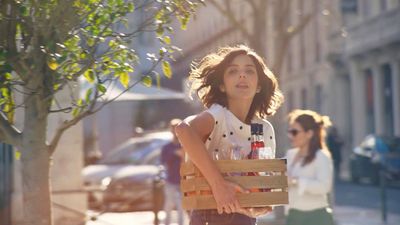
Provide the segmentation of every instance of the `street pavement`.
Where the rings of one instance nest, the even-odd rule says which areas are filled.
[[[388,211],[387,218],[387,223],[382,223],[381,208],[381,191],[379,187],[366,184],[354,184],[350,182],[342,181],[335,182],[335,193],[334,195],[335,201],[333,209],[334,217],[337,225],[400,225],[400,188],[388,188],[386,193],[387,197],[387,207]],[[154,225],[154,212],[147,211],[147,212],[110,213],[99,215],[96,221],[89,221],[85,225]],[[258,218],[258,225],[285,225],[285,219],[276,220],[274,216],[274,212],[265,216]],[[159,225],[164,225],[163,220],[166,214],[162,211],[157,214],[160,221]],[[173,213],[171,225],[177,225],[176,221],[176,212]],[[187,215],[184,225],[188,225],[189,221]],[[88,215],[96,215],[96,213],[89,211]]]
[[[358,207],[348,206],[335,206],[334,211],[334,217],[337,225],[400,225],[400,214],[388,214],[387,219],[388,219],[386,224],[382,222],[380,211]],[[87,222],[86,225],[154,225],[154,213],[149,211],[145,212],[114,213],[107,213],[99,216],[97,220]],[[258,218],[258,225],[283,225],[285,220],[275,220],[273,212],[271,214]],[[165,212],[159,212],[160,225],[164,225],[163,220],[165,216]],[[176,214],[174,211],[172,218],[172,225],[178,225],[176,222]],[[189,225],[187,216],[185,220],[185,225]]]

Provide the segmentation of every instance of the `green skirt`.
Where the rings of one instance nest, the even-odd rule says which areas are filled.
[[[330,209],[326,208],[320,208],[322,209],[318,209],[309,211],[303,211],[295,209],[290,209],[288,215],[286,223],[288,225],[334,225],[333,217]]]

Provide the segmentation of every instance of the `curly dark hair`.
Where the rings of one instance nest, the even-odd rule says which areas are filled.
[[[274,114],[283,101],[283,96],[278,86],[278,82],[275,76],[268,68],[261,57],[253,50],[244,45],[240,45],[232,47],[221,47],[217,52],[206,55],[200,62],[192,64],[192,69],[190,73],[189,80],[192,82],[191,87],[191,91],[196,93],[205,107],[209,108],[212,104],[217,103],[227,108],[227,98],[226,93],[222,92],[219,87],[223,82],[223,75],[228,66],[234,59],[237,55],[247,55],[252,59],[255,65],[258,76],[258,81],[261,88],[260,92],[255,95],[248,114],[245,120],[249,123],[256,113],[262,118]]]

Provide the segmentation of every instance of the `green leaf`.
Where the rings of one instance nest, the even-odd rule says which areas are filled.
[[[164,34],[164,30],[162,24],[160,24],[157,26],[156,33],[158,36],[162,36]]]
[[[77,107],[73,109],[72,113],[73,117],[76,117],[79,113],[79,107],[78,109]]]
[[[9,97],[9,93],[8,88],[5,87],[0,89],[1,91],[2,97],[4,98],[8,98]]]
[[[115,48],[118,46],[118,45],[116,41],[114,40],[110,40],[108,44],[110,46],[108,47]]]
[[[164,36],[163,40],[166,44],[170,45],[171,43],[171,38],[168,36]]]
[[[55,84],[54,83],[53,89],[54,91],[58,91],[58,88],[62,85],[59,83]]]
[[[29,14],[29,13],[26,6],[21,6],[20,5],[19,10],[22,16],[28,16]]]
[[[7,117],[8,121],[13,124],[14,118],[14,111],[15,103],[12,98],[11,93],[8,94],[10,94],[8,98],[6,103],[4,104],[3,108],[3,112],[5,112]]]
[[[151,77],[147,75],[148,76],[143,77],[142,80],[143,85],[145,85],[147,87],[151,87],[152,85],[152,79]]]
[[[129,83],[130,79],[129,74],[128,72],[121,72],[119,76],[119,79],[122,85],[126,88],[128,88]]]
[[[88,46],[91,47],[95,44],[95,40],[93,38],[89,38],[87,41]]]
[[[77,102],[77,104],[79,107],[83,105],[83,100],[81,99],[80,98]]]
[[[181,28],[182,30],[186,30],[187,29],[187,25],[189,21],[189,17],[190,16],[187,15],[179,17],[179,20],[181,24]]]
[[[20,160],[21,156],[21,152],[19,150],[15,150],[15,158],[16,160]]]
[[[54,58],[51,58],[47,63],[49,68],[52,70],[56,70],[58,68],[58,64]]]
[[[134,5],[134,4],[135,3],[131,2],[129,3],[128,4],[128,10],[129,12],[133,12],[135,8]]]
[[[87,90],[85,97],[85,101],[88,102],[90,101],[90,98],[92,94],[92,88],[91,88]]]
[[[162,64],[162,69],[165,76],[170,79],[172,76],[172,70],[169,62],[167,61],[163,61]]]
[[[100,92],[104,94],[105,93],[107,89],[101,84],[97,84],[97,88]]]
[[[12,77],[11,73],[7,72],[4,74],[4,77],[7,79],[5,80],[10,80]],[[11,67],[11,69],[12,69],[12,68]]]
[[[6,99],[5,98],[1,98],[0,101],[0,106],[6,103]]]
[[[95,81],[95,77],[94,73],[92,69],[89,69],[85,71],[84,76],[86,79],[87,80],[91,83],[93,83]]]

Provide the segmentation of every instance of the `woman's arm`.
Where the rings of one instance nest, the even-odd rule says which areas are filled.
[[[208,153],[204,143],[214,128],[214,119],[208,112],[204,112],[195,116],[189,117],[176,127],[175,131],[181,144],[191,160],[197,167],[208,181],[217,204],[217,209],[220,214],[224,211],[228,213],[235,212],[242,210],[235,196],[236,189],[245,192],[240,186],[227,181],[226,182]]]
[[[306,192],[312,194],[326,194],[330,191],[332,187],[333,171],[332,159],[323,153],[316,156],[315,161],[316,159],[316,176],[314,179],[298,177],[299,192],[302,193]]]

